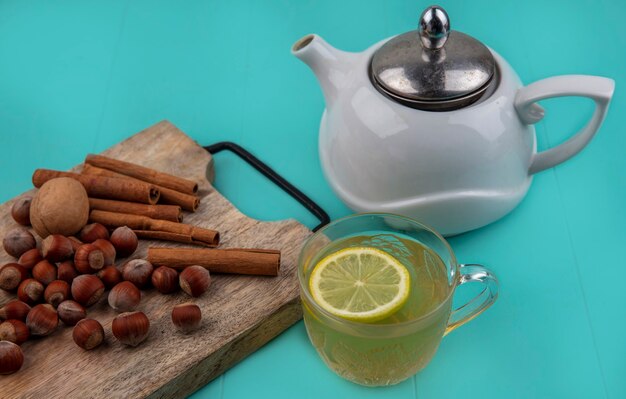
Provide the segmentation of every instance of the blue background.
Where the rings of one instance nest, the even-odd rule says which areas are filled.
[[[625,111],[626,3],[618,1],[479,1],[443,1],[455,29],[471,34],[499,52],[514,66],[525,84],[552,75],[572,73],[595,74],[615,78],[618,87],[606,121],[591,145],[571,161],[537,175],[526,199],[513,213],[488,227],[449,240],[461,261],[488,264],[501,279],[500,301],[480,317],[446,337],[432,363],[420,375],[391,388],[367,389],[339,379],[324,366],[308,341],[301,322],[195,394],[194,398],[274,397],[505,398],[626,398],[626,323],[623,250],[626,240],[626,156]],[[340,49],[359,52],[382,38],[414,29],[425,1],[129,1],[41,1],[1,0],[0,11],[0,200],[7,200],[30,188],[30,176],[36,167],[65,169],[81,162],[87,152],[97,152],[162,119],[168,119],[202,144],[231,139],[252,151],[321,204],[335,218],[349,214],[323,179],[317,155],[317,128],[324,105],[321,91],[308,68],[290,55],[290,45],[305,34],[315,32]],[[294,217],[313,228],[315,220],[284,194],[231,154],[216,155],[217,188],[247,215],[266,221]],[[540,150],[564,141],[592,114],[592,104],[579,98],[544,101],[548,117],[536,126]]]

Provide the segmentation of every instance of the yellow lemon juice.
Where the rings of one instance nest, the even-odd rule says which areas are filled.
[[[326,363],[341,376],[356,383],[373,386],[394,384],[411,376],[423,368],[433,356],[445,331],[450,312],[451,293],[453,282],[449,281],[444,263],[435,252],[412,238],[391,234],[350,236],[330,243],[319,251],[305,268],[311,297],[303,296],[304,320],[312,343]],[[315,301],[318,309],[312,307],[310,301]]]

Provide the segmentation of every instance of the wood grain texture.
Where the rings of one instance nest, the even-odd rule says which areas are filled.
[[[110,398],[114,397],[135,398],[145,397],[158,398],[184,397],[219,375],[301,318],[296,270],[297,257],[304,239],[312,233],[297,221],[262,222],[246,217],[214,189],[209,182],[214,175],[212,158],[208,153],[170,123],[165,121],[152,126],[104,152],[107,156],[133,162],[200,182],[199,195],[202,199],[197,213],[185,213],[185,222],[207,228],[219,230],[222,238],[221,248],[273,248],[282,250],[280,273],[278,277],[266,277],[231,275],[214,275],[212,287],[204,296],[194,300],[203,311],[203,329],[189,335],[182,335],[174,329],[170,319],[172,306],[191,300],[185,294],[161,295],[152,289],[144,292],[140,307],[149,317],[152,326],[148,340],[136,348],[125,347],[116,341],[111,333],[111,322],[116,314],[106,303],[106,296],[96,305],[88,310],[88,317],[95,318],[104,325],[106,337],[106,344],[91,352],[83,351],[72,342],[70,327],[61,326],[53,335],[24,343],[25,364],[20,372],[9,376],[0,376],[1,398],[49,397]],[[9,215],[14,199],[0,206],[0,236],[17,225]],[[148,246],[185,246],[171,243],[142,240],[138,250],[131,258],[145,257]],[[0,291],[0,306],[12,299],[12,295]],[[11,257],[0,249],[0,264],[12,261]]]

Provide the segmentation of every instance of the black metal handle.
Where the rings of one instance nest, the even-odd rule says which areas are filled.
[[[232,142],[220,142],[202,147],[213,155],[223,150],[228,150],[234,153],[274,183],[302,205],[320,221],[318,225],[312,229],[314,232],[329,223],[330,219],[327,213],[317,204],[300,190],[290,183],[270,167],[252,154],[240,146]]]

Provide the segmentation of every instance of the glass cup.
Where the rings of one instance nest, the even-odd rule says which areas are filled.
[[[305,325],[311,342],[327,365],[340,376],[355,383],[368,386],[392,385],[401,382],[424,368],[434,355],[443,336],[475,317],[494,303],[498,294],[498,284],[494,275],[483,266],[475,264],[458,264],[451,248],[442,236],[423,224],[402,216],[374,213],[353,215],[336,221],[319,230],[306,241],[300,255],[298,273]],[[410,288],[415,298],[410,297],[402,309],[387,319],[376,323],[366,323],[347,320],[329,313],[314,301],[309,288],[309,275],[313,267],[325,256],[344,248],[354,246],[364,246],[375,247],[388,253],[396,258],[410,270],[413,283],[422,285]],[[459,307],[452,309],[455,288],[469,282],[479,282],[483,287],[478,295]]]

